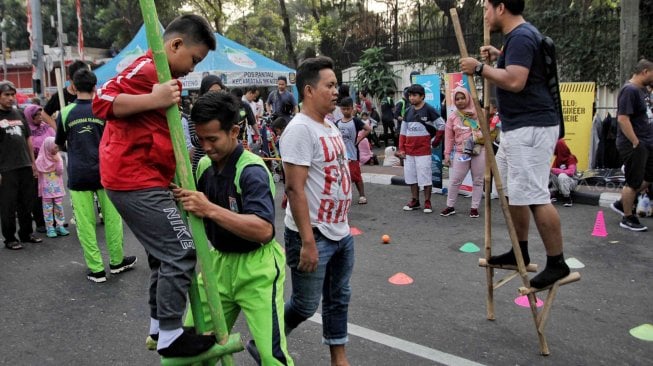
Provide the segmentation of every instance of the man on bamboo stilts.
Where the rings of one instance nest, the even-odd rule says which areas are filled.
[[[542,36],[534,26],[526,21],[522,15],[525,5],[525,0],[485,0],[485,20],[492,31],[500,31],[504,36],[503,50],[490,46],[481,46],[481,55],[497,61],[496,67],[492,67],[472,58],[461,58],[460,63],[462,72],[484,77],[497,86],[498,111],[502,124],[501,144],[496,159],[502,179],[506,183],[509,206],[525,264],[531,263],[528,251],[528,235],[531,212],[546,250],[547,262],[545,269],[530,281],[532,287],[543,288],[568,275],[570,270],[564,260],[560,219],[557,211],[551,203],[548,187],[550,162],[560,130],[561,121],[557,114],[553,98],[548,89],[542,43]],[[489,258],[489,263],[495,265],[516,265],[516,259],[512,249],[507,253]]]

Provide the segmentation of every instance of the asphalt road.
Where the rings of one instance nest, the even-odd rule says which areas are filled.
[[[633,233],[619,228],[616,214],[605,210],[608,238],[591,237],[598,207],[578,205],[568,208],[558,206],[562,220],[566,258],[574,257],[584,264],[581,281],[560,288],[545,330],[551,352],[549,357],[541,357],[530,311],[514,304],[520,283],[517,279],[496,291],[496,321],[485,319],[485,271],[476,265],[481,253],[464,253],[458,250],[467,241],[483,246],[483,209],[479,219],[468,218],[470,199],[460,197],[457,206],[459,214],[444,219],[437,214],[445,206],[445,197],[433,196],[434,213],[403,212],[402,207],[409,199],[408,187],[367,184],[368,205],[353,205],[350,216],[351,225],[363,231],[356,238],[356,263],[352,282],[353,294],[349,317],[350,327],[349,359],[352,365],[577,365],[646,365],[653,359],[653,343],[636,339],[629,334],[629,329],[645,323],[653,323],[653,312],[650,307],[653,252],[651,232]],[[41,245],[29,244],[23,251],[0,250],[0,364],[15,365],[155,365],[159,363],[158,355],[145,349],[144,342],[148,330],[147,283],[148,272],[144,252],[130,231],[126,230],[126,254],[139,256],[139,262],[133,271],[111,277],[105,284],[93,284],[86,279],[81,249],[71,225],[72,236],[46,240]],[[329,365],[328,348],[321,344],[321,325],[308,320],[289,336],[289,349],[297,365]],[[493,200],[493,229],[495,253],[508,249],[507,232],[496,200]],[[543,248],[532,224],[531,259],[542,266],[546,263]],[[387,279],[400,271],[414,279],[414,283],[403,286],[391,285]],[[235,355],[236,365],[255,365],[245,352]],[[245,322],[241,318],[234,328],[249,340]],[[282,243],[282,214],[277,214],[277,235]],[[379,242],[383,234],[391,235],[391,243],[385,246]],[[641,220],[653,230],[653,219]],[[291,292],[287,282],[286,297]]]

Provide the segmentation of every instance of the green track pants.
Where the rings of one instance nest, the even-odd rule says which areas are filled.
[[[70,190],[71,197],[75,213],[77,233],[83,252],[86,263],[91,272],[99,272],[105,269],[100,249],[99,250],[96,234],[96,217],[94,199],[94,194],[97,194],[104,222],[105,236],[106,244],[110,259],[110,264],[116,265],[121,263],[124,255],[123,250],[123,227],[122,220],[116,209],[107,196],[105,190],[101,189],[96,191],[78,191]]]
[[[264,366],[273,365],[295,365],[288,353],[284,328],[284,306],[283,291],[285,276],[285,255],[280,245],[275,241],[253,252],[245,253],[223,253],[212,248],[210,252],[213,266],[209,270],[217,274],[217,285],[224,312],[227,328],[231,330],[241,310],[245,315],[248,327],[256,344]],[[198,276],[198,281],[203,314],[207,324],[211,323],[209,310],[201,276]],[[189,310],[185,323],[188,327],[193,324],[192,314]]]

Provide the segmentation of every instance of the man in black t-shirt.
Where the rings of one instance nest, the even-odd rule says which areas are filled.
[[[1,229],[6,249],[17,250],[23,248],[16,236],[16,215],[18,216],[19,228],[18,235],[21,242],[41,243],[43,239],[33,237],[31,213],[31,209],[33,205],[35,177],[37,176],[31,136],[22,113],[14,108],[16,89],[13,83],[9,81],[0,81],[0,175],[2,179],[0,183],[0,213]]]
[[[632,78],[625,83],[618,95],[618,107],[617,111],[618,129],[616,143],[619,154],[624,161],[624,168],[626,184],[623,188],[621,199],[612,204],[610,208],[624,216],[619,226],[634,231],[644,231],[648,228],[642,225],[634,213],[634,201],[637,193],[646,189],[653,180],[653,121],[649,121],[650,106],[646,103],[650,96],[646,86],[653,82],[653,62],[642,58],[637,64]]]
[[[463,72],[483,77],[496,85],[499,116],[502,122],[502,133],[501,144],[496,158],[502,180],[506,183],[511,215],[525,264],[529,264],[528,245],[528,235],[531,212],[546,249],[547,261],[546,268],[529,282],[532,287],[543,288],[568,275],[570,270],[564,260],[562,238],[559,214],[551,203],[548,187],[550,162],[559,134],[560,123],[552,96],[549,92],[546,81],[546,71],[542,46],[542,36],[534,26],[526,21],[522,15],[525,5],[525,0],[485,0],[485,20],[492,31],[500,31],[504,36],[504,45],[502,51],[492,46],[481,46],[481,55],[492,60],[497,59],[497,67],[492,67],[472,58],[464,58],[459,61]],[[489,263],[493,265],[516,265],[516,258],[512,250],[502,255],[490,257]]]
[[[52,116],[61,109],[60,99],[58,93],[54,93],[44,107],[45,117],[46,122],[56,129],[56,124]],[[76,98],[76,94],[72,82],[63,89],[64,101],[64,106],[65,106],[73,102]],[[71,81],[73,76],[77,70],[84,68],[88,69],[88,65],[83,61],[77,60],[70,64],[67,69],[68,77]]]

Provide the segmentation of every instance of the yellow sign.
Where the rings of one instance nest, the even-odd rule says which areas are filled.
[[[595,82],[566,82],[560,84],[561,100],[565,126],[565,135],[564,139],[571,151],[578,159],[577,170],[582,171],[587,170],[589,166],[589,160],[593,117],[592,113],[593,105],[595,98]]]

